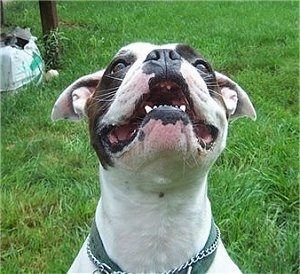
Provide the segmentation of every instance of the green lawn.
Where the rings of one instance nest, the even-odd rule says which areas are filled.
[[[256,108],[258,117],[256,122],[244,118],[231,124],[227,148],[212,170],[209,180],[209,191],[215,218],[221,229],[223,240],[231,255],[245,273],[299,273],[299,225],[298,144],[299,138],[298,101],[299,27],[298,2],[148,2],[58,2],[57,7],[60,21],[59,30],[64,49],[59,78],[51,82],[25,88],[16,94],[2,94],[1,101],[1,273],[61,273],[66,272],[87,234],[99,196],[98,165],[96,156],[89,144],[86,122],[76,123],[58,122],[53,124],[50,118],[51,109],[58,95],[69,83],[83,75],[101,69],[122,45],[134,41],[150,41],[155,43],[176,42],[188,43],[198,49],[220,71],[225,72],[246,89]],[[38,8],[38,3],[34,2],[10,2],[5,5],[5,18],[8,25],[29,26],[41,45],[41,33]]]

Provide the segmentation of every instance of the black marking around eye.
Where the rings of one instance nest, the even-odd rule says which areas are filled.
[[[203,59],[203,57],[195,50],[191,47],[187,45],[183,44],[178,44],[175,49],[184,59],[191,63],[194,63],[196,60],[200,58]]]

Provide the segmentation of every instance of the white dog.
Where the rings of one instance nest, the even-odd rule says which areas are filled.
[[[229,119],[245,116],[255,119],[256,113],[245,91],[237,84],[227,77],[213,70],[207,61],[189,46],[180,44],[156,45],[145,43],[134,43],[122,48],[116,55],[106,69],[80,78],[71,85],[60,95],[52,111],[53,121],[62,118],[77,120],[86,115],[88,119],[91,142],[100,160],[101,199],[99,201],[91,231],[69,271],[75,273],[81,272],[96,273],[188,273],[223,272],[232,273],[240,271],[227,253],[220,238],[219,230],[213,220],[210,202],[207,196],[207,179],[210,168],[225,147]]]

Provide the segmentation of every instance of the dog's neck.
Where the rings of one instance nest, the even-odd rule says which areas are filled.
[[[186,181],[182,178],[170,183],[171,187],[161,185],[156,187],[155,191],[148,191],[146,178],[142,178],[130,172],[111,172],[101,168],[101,195],[96,214],[96,223],[106,251],[110,258],[125,271],[134,272],[160,272],[167,271],[178,266],[186,261],[205,246],[209,233],[211,221],[211,209],[207,194],[207,174],[201,177],[190,178]],[[153,178],[148,177],[149,185],[153,184]]]

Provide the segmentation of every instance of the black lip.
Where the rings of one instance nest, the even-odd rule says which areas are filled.
[[[171,124],[175,125],[178,120],[182,120],[184,124],[185,125],[186,125],[191,122],[187,113],[180,110],[172,106],[168,106],[164,105],[166,106],[159,106],[158,108],[154,109],[146,115],[141,125],[141,127],[145,126],[151,119],[157,120],[161,120],[163,125],[170,124]]]

